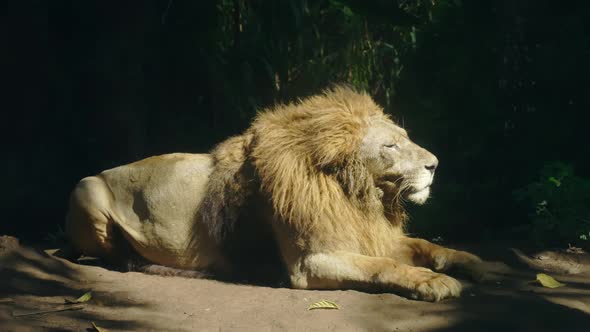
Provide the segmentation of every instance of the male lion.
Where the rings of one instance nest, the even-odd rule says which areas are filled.
[[[481,261],[476,256],[405,236],[402,228],[406,218],[403,201],[421,204],[427,200],[438,162],[436,157],[410,140],[406,131],[395,124],[369,96],[346,87],[337,87],[290,105],[282,105],[259,113],[248,130],[219,144],[210,154],[171,154],[153,157],[82,179],[72,193],[66,228],[72,242],[81,253],[116,260],[129,254],[122,249],[127,243],[146,261],[168,267],[230,275],[277,252],[288,274],[292,287],[303,289],[334,289],[385,290],[422,300],[435,301],[460,295],[461,285],[456,279],[430,270],[443,271],[453,267],[468,268]]]

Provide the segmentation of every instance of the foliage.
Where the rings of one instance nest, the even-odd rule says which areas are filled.
[[[218,67],[225,76],[234,79],[224,80],[228,98],[245,120],[249,119],[258,107],[277,100],[288,100],[293,97],[313,93],[333,82],[346,82],[362,89],[369,90],[374,94],[384,95],[383,101],[388,105],[393,94],[393,85],[403,67],[401,60],[415,45],[415,28],[411,21],[418,21],[416,16],[432,7],[431,2],[405,1],[399,5],[394,2],[378,1],[371,5],[361,1],[348,0],[306,1],[278,0],[270,3],[263,1],[224,0],[217,3],[220,41],[217,48],[219,63]]]
[[[449,2],[435,6],[433,19],[418,30],[415,52],[403,60],[404,70],[398,82],[392,110],[401,115],[417,140],[438,155],[440,162],[431,203],[424,209],[417,209],[411,213],[418,222],[414,230],[431,235],[455,236],[455,240],[494,240],[513,237],[512,229],[527,228],[529,232],[514,239],[526,242],[535,227],[527,206],[509,193],[534,181],[541,166],[548,160],[557,160],[575,166],[580,177],[587,178],[590,174],[589,145],[585,144],[585,128],[590,120],[589,113],[584,110],[590,106],[590,98],[580,83],[590,74],[588,60],[576,61],[577,56],[590,51],[590,43],[582,36],[589,14],[580,10],[588,4],[577,3],[571,6],[553,6],[543,1]],[[570,218],[576,213],[584,214],[583,203],[563,203],[565,208],[580,210],[564,217]],[[541,245],[554,244],[548,236],[538,236],[537,243]],[[546,29],[549,21],[560,29]],[[567,238],[578,237],[570,231]],[[585,191],[579,185],[575,191]],[[557,237],[562,244],[564,237]]]
[[[345,82],[369,91],[409,132],[416,141],[438,155],[440,162],[431,204],[411,212],[418,231],[456,240],[498,237],[514,227],[529,227],[531,234],[546,234],[546,225],[558,225],[561,239],[576,237],[576,217],[587,215],[583,205],[566,199],[575,194],[585,198],[585,181],[590,175],[590,145],[584,143],[590,117],[590,99],[586,82],[590,76],[589,1],[573,1],[565,4],[543,0],[462,1],[458,0],[273,0],[215,0],[211,1],[151,0],[138,4],[110,1],[51,1],[48,10],[31,11],[44,26],[48,25],[50,99],[27,87],[32,95],[25,102],[48,100],[47,106],[23,113],[14,138],[20,145],[2,167],[8,176],[5,219],[19,221],[5,226],[4,232],[40,238],[64,218],[68,193],[79,178],[151,155],[175,151],[204,152],[226,137],[242,131],[259,108],[315,93],[333,82]],[[549,159],[575,166],[577,175],[567,176],[559,189],[535,178],[540,168]],[[553,218],[531,214],[533,192],[529,192],[526,205],[509,193],[533,183],[540,184]],[[31,54],[41,52],[27,41]]]
[[[590,231],[590,179],[576,176],[571,165],[558,162],[553,162],[545,165],[541,171],[537,180],[514,192],[514,197],[520,202],[528,207],[530,223],[526,227],[538,244],[575,245],[588,245],[586,236]]]

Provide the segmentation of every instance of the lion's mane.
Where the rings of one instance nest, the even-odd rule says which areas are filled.
[[[386,202],[376,188],[373,177],[358,157],[358,151],[371,117],[387,117],[367,94],[357,92],[347,87],[338,86],[325,91],[321,94],[286,105],[281,105],[259,112],[249,129],[243,134],[224,141],[213,150],[214,170],[210,177],[207,197],[203,203],[202,218],[214,239],[222,242],[225,235],[232,230],[249,197],[257,193],[269,199],[275,221],[286,223],[300,235],[312,230],[316,232],[350,234],[350,240],[365,248],[367,253],[378,254],[380,243],[359,243],[382,238],[371,234],[357,235],[371,230],[370,225],[362,224],[385,218],[395,227],[401,227],[406,217],[400,200],[395,196]]]

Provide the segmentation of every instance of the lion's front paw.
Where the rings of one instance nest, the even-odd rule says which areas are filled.
[[[449,276],[426,269],[419,269],[413,277],[416,279],[414,288],[410,294],[411,298],[433,302],[452,297],[457,297],[460,295],[462,287],[461,283],[457,280]]]

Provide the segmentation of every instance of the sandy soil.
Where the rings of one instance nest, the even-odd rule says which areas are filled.
[[[529,268],[498,269],[488,281],[475,284],[465,282],[466,288],[461,298],[434,303],[414,301],[391,294],[371,294],[355,291],[307,291],[224,283],[219,281],[155,276],[132,272],[121,273],[94,266],[78,265],[34,249],[0,244],[0,331],[58,330],[93,331],[93,321],[101,330],[116,331],[283,331],[543,331],[590,331],[590,274],[585,272],[572,275],[551,274],[568,286],[554,289],[543,288],[528,281],[535,279],[535,271]],[[90,289],[94,297],[74,310],[15,317],[14,315],[35,310],[51,310],[64,307],[64,299],[75,299]],[[340,306],[339,310],[306,310],[310,304],[323,299],[334,301]]]

